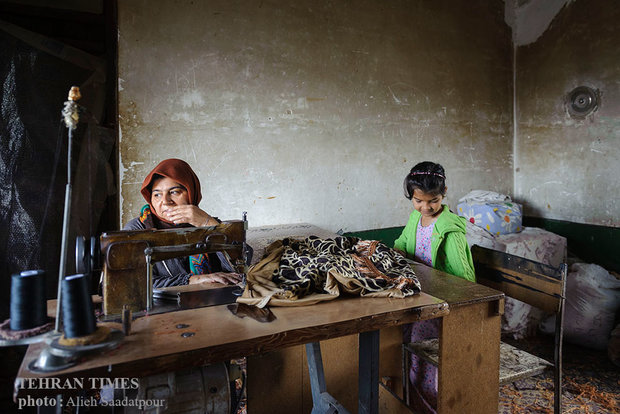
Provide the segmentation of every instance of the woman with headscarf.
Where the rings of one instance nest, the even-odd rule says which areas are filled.
[[[141,193],[148,204],[143,207],[139,217],[132,219],[123,230],[163,229],[182,227],[197,227],[217,225],[220,221],[197,206],[202,198],[200,182],[193,170],[185,161],[178,159],[167,159],[158,164],[148,175],[142,183]],[[153,286],[156,288],[205,282],[216,282],[226,284],[235,284],[241,281],[240,275],[236,274],[224,255],[218,252],[171,259],[153,263]]]

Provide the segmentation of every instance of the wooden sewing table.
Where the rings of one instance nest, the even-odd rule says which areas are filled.
[[[416,265],[416,272],[426,293],[403,299],[346,297],[309,306],[295,307],[271,307],[276,320],[264,323],[247,317],[239,319],[224,305],[146,316],[134,320],[130,334],[117,349],[86,360],[66,370],[45,374],[35,374],[27,369],[28,364],[38,356],[45,345],[41,343],[30,345],[17,375],[16,382],[33,377],[78,378],[106,377],[131,378],[178,370],[248,356],[248,412],[252,414],[266,412],[311,412],[313,405],[306,362],[307,353],[314,357],[312,345],[302,345],[321,342],[322,360],[310,362],[311,368],[324,368],[327,392],[352,412],[385,412],[408,412],[393,396],[399,394],[401,367],[402,324],[427,319],[442,318],[440,344],[439,388],[438,407],[440,413],[496,413],[498,405],[498,386],[500,329],[500,313],[503,303],[503,294],[481,285],[474,284],[422,265]],[[50,390],[16,389],[16,398],[44,393]],[[384,377],[393,378],[392,395],[377,383]]]
[[[445,302],[424,293],[417,296],[404,299],[387,299],[354,297],[342,298],[309,306],[295,307],[275,307],[271,309],[277,319],[264,323],[247,317],[243,318],[236,316],[224,305],[159,314],[139,318],[133,321],[130,335],[126,337],[120,347],[104,354],[90,358],[69,369],[46,374],[35,374],[27,369],[28,364],[39,355],[45,344],[41,343],[30,345],[17,375],[16,383],[22,379],[37,377],[54,377],[62,380],[74,377],[85,378],[102,377],[129,378],[179,370],[240,357],[262,354],[288,347],[321,341],[347,335],[360,334],[362,343],[368,342],[370,347],[360,352],[361,361],[367,361],[378,356],[378,329],[424,319],[440,317],[448,313],[448,307]],[[378,374],[376,363],[360,376],[360,386],[376,390]],[[269,375],[269,371],[256,371],[251,374],[265,382],[278,381]],[[17,389],[17,398],[50,390]],[[369,406],[377,405],[377,391],[361,398]],[[178,329],[179,324],[189,325]],[[183,333],[194,333],[189,337]],[[255,411],[249,405],[250,413]]]
[[[421,264],[414,264],[414,269],[424,292],[448,303],[449,313],[441,318],[438,378],[438,414],[455,413],[497,414],[499,402],[499,359],[501,324],[505,294],[488,287],[467,281]],[[309,413],[313,406],[310,383],[311,379],[306,368],[307,350],[305,346],[293,346],[288,348],[253,356],[248,359],[248,372],[274,373],[261,375],[248,375],[248,413]],[[347,409],[351,411],[369,390],[357,384],[360,344],[357,334],[321,341],[322,357],[327,391]],[[379,361],[379,413],[412,413],[401,401],[403,396],[402,348],[403,334],[401,325],[410,322],[404,318],[396,322],[380,324]],[[360,304],[370,301],[380,303],[382,299],[372,299],[360,298]],[[358,413],[375,412],[368,411],[360,404]],[[316,316],[317,312],[308,307],[308,312]]]

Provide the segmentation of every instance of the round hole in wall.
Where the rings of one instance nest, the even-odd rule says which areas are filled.
[[[599,91],[585,86],[579,86],[571,91],[568,95],[566,105],[569,113],[572,117],[583,118],[598,108],[600,95],[599,96]]]

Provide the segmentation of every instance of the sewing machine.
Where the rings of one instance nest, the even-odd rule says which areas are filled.
[[[103,310],[105,317],[121,315],[124,305],[134,312],[146,311],[152,313],[154,304],[153,297],[152,264],[157,261],[203,253],[222,252],[238,274],[246,275],[246,239],[247,221],[244,213],[243,220],[224,221],[216,226],[183,228],[159,230],[118,231],[103,233],[100,237],[100,249],[102,257],[103,299]],[[158,292],[160,298],[172,297],[180,292]],[[229,292],[233,289],[240,290],[238,286],[223,288]],[[217,295],[216,288],[211,294]]]

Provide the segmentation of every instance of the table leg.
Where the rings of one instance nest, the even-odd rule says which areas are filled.
[[[306,349],[307,359],[313,402],[312,414],[334,413],[343,414],[349,414],[347,410],[335,399],[326,391],[326,386],[320,347],[320,342],[316,342],[306,344]]]
[[[460,414],[464,413],[497,414],[499,399],[499,353],[501,316],[497,312],[497,302],[485,302],[469,304],[450,308],[450,313],[443,317],[440,332],[438,379],[438,413],[445,414],[449,413]]]
[[[358,375],[359,381],[359,399],[358,414],[378,414],[379,372],[379,351],[380,333],[377,329],[376,331],[364,332],[359,334],[359,371]]]
[[[319,342],[315,342],[306,344],[306,350],[308,367],[312,393],[313,405],[312,414],[327,412],[327,405],[320,394],[326,392],[326,387],[324,375],[322,359]]]

